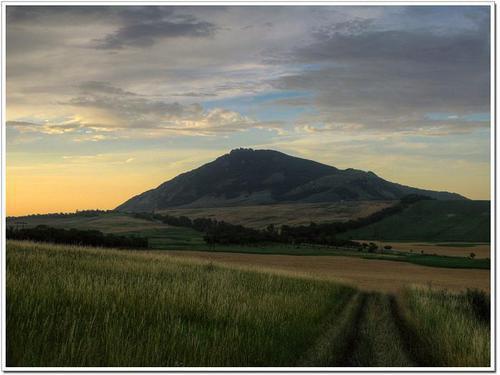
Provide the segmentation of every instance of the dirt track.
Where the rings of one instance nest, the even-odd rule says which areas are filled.
[[[189,251],[168,251],[168,254],[180,257],[200,259],[228,264],[255,268],[260,270],[269,269],[302,274],[339,281],[354,285],[364,290],[370,291],[399,292],[404,286],[415,285],[430,286],[434,288],[441,288],[455,291],[464,290],[468,288],[476,288],[489,291],[490,285],[490,270],[440,268],[423,266],[402,262],[379,260],[370,260],[353,257],[333,256],[306,256],[217,253]]]

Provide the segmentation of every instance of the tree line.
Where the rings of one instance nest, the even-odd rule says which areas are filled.
[[[74,212],[67,212],[39,214],[33,214],[16,217],[7,217],[9,220],[25,218],[57,218],[80,217],[96,217],[108,213],[113,213],[116,211],[110,210],[88,209],[90,210],[77,210]]]
[[[355,247],[360,247],[360,243],[336,237],[339,234],[371,224],[398,213],[418,201],[432,199],[426,196],[416,194],[412,194],[402,198],[397,204],[383,209],[365,217],[344,222],[323,223],[319,224],[312,222],[308,225],[291,226],[285,225],[278,227],[271,224],[264,230],[255,229],[207,218],[201,218],[191,219],[185,216],[176,217],[167,214],[147,213],[134,213],[134,217],[155,221],[159,221],[168,225],[186,227],[205,233],[204,238],[205,242],[209,244],[245,244],[268,243],[307,244],[315,244],[332,246]]]
[[[6,234],[7,239],[20,240],[26,240],[76,245],[102,247],[125,248],[148,248],[148,238],[127,236],[122,236],[111,234],[105,234],[97,230],[85,230],[56,228],[44,225],[39,225],[33,228],[26,228],[18,229],[11,227],[7,228]]]

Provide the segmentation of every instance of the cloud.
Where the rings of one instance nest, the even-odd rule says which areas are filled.
[[[178,7],[168,6],[83,6],[52,5],[48,6],[44,5],[40,6],[26,5],[7,5],[7,19],[9,26],[16,25],[52,24],[53,26],[98,23],[106,23],[114,25],[135,24],[144,22],[160,20],[170,16],[177,10],[183,9]]]
[[[312,94],[315,112],[302,117],[296,124],[315,131],[339,130],[339,124],[361,124],[363,128],[385,131],[419,131],[436,134],[445,134],[468,131],[489,126],[489,121],[475,121],[464,125],[459,116],[490,112],[490,84],[489,17],[476,18],[474,27],[448,33],[428,29],[380,30],[367,21],[343,24],[317,30],[314,34],[314,42],[293,48],[285,58],[312,67],[290,74],[285,74],[271,82],[276,89],[308,91]],[[440,112],[457,114],[458,118],[448,118],[446,122],[429,121],[427,113]],[[274,104],[291,105],[295,103],[282,102]]]
[[[124,26],[100,39],[95,40],[95,48],[100,49],[108,49],[113,50],[122,49],[125,47],[140,47],[142,48],[151,46],[160,40],[164,39],[184,37],[208,37],[213,35],[217,29],[215,25],[209,22],[197,20],[196,18],[183,16],[173,20],[169,19],[157,19],[148,17],[147,19],[138,21]]]
[[[90,44],[93,48],[109,50],[118,50],[128,47],[149,47],[163,39],[186,37],[208,37],[213,35],[218,28],[213,23],[199,19],[191,15],[182,13],[186,8],[167,6],[134,6],[128,7],[114,6],[7,6],[7,20],[10,28],[22,27],[24,28],[39,24],[48,24],[51,29],[53,25],[62,26],[102,25],[115,29],[103,36],[93,39]],[[37,34],[31,34],[30,38],[36,38]],[[17,40],[24,36],[16,36]],[[28,39],[24,44],[31,43]]]
[[[10,115],[11,120],[31,117],[27,109],[40,107],[39,113],[63,111],[65,115],[78,114],[85,118],[84,128],[96,131],[123,132],[127,129],[154,131],[161,129],[237,129],[260,126],[280,130],[284,124],[273,123],[272,106],[279,107],[277,112],[295,113],[287,118],[289,126],[307,132],[397,131],[442,134],[457,133],[488,127],[488,121],[460,122],[461,117],[476,113],[489,113],[489,7],[479,7],[187,7],[163,6],[116,7],[111,6],[79,7],[74,6],[34,7],[8,6],[9,31],[8,35],[9,113],[22,112],[19,116]],[[308,92],[308,96],[276,99],[261,103],[226,105],[227,99],[263,94],[276,90]],[[212,111],[214,107],[234,113],[232,125],[207,126],[216,116]],[[448,113],[458,116],[440,124],[428,118],[427,113]],[[118,53],[104,53],[86,48],[92,39],[95,47],[122,51]],[[78,81],[84,75],[90,80],[78,86],[77,93],[67,82]],[[147,55],[137,48],[150,46]],[[185,43],[181,36],[193,38]],[[62,27],[74,23],[74,28]]]
[[[191,113],[186,116],[171,116],[167,121],[167,125],[163,126],[162,129],[175,131],[185,134],[209,135],[216,133],[228,133],[236,131],[246,130],[257,125],[255,121],[234,111],[220,108],[215,108],[208,111],[201,110],[196,113]]]
[[[81,128],[82,128],[83,124],[78,121],[71,121],[55,123],[47,120],[40,123],[25,121],[7,121],[6,125],[15,129],[22,133],[26,132],[35,133],[40,133],[52,135],[55,134],[62,134],[74,132]]]
[[[176,102],[170,103],[153,99],[114,87],[105,82],[87,82],[79,85],[80,91],[79,95],[72,98],[65,102],[61,102],[60,104],[83,108],[90,108],[100,110],[114,121],[109,122],[107,127],[112,128],[146,128],[158,126],[162,119],[167,116],[180,116],[189,112],[195,112],[199,111],[199,105],[184,106]]]
[[[90,81],[78,84],[79,94],[60,105],[71,107],[76,114],[80,110],[87,111],[85,115],[80,115],[62,120],[39,119],[35,121],[8,121],[7,125],[23,133],[30,132],[36,132],[50,135],[75,134],[74,140],[81,142],[86,141],[100,141],[113,139],[137,137],[154,137],[168,134],[173,135],[200,135],[204,136],[222,134],[228,134],[255,128],[282,131],[280,122],[266,121],[258,121],[235,111],[219,107],[206,110],[199,103],[183,104],[159,100],[115,87],[107,82]]]
[[[132,157],[125,159],[124,160],[123,155],[117,154],[112,154],[98,153],[100,154],[84,155],[63,155],[62,158],[65,162],[79,164],[97,163],[114,164],[126,164],[132,162],[136,158]]]

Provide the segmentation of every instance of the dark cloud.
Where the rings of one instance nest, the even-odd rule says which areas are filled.
[[[126,46],[139,47],[149,47],[159,40],[165,38],[190,37],[205,37],[213,35],[216,29],[214,25],[208,22],[197,21],[174,22],[166,20],[160,20],[162,21],[135,24],[125,26],[110,34],[101,39],[95,41],[95,47],[99,49],[121,49]]]
[[[374,25],[374,19],[369,19],[356,18],[344,21],[335,23],[327,27],[323,27],[313,34],[319,39],[322,39],[326,36],[330,36],[337,33],[353,35],[360,34],[365,32]]]
[[[167,7],[138,7],[135,11],[127,8],[119,14],[125,23],[115,31],[98,40],[95,40],[95,47],[99,49],[121,49],[128,46],[135,47],[148,47],[162,39],[185,37],[205,37],[212,36],[216,30],[216,26],[212,23],[200,20],[191,15],[183,14],[176,14],[175,8]]]
[[[6,19],[9,26],[16,24],[25,24],[29,25],[46,18],[57,18],[59,23],[81,21],[85,22],[100,14],[101,7],[89,6],[60,6],[50,5],[42,6],[20,5],[8,5],[6,8]]]
[[[424,30],[375,30],[369,22],[354,23],[346,22],[331,29],[323,29],[316,32],[314,42],[296,49],[286,57],[298,63],[308,64],[312,67],[295,74],[284,75],[273,82],[274,87],[284,90],[298,90],[312,93],[318,113],[311,121],[346,124],[359,124],[369,128],[404,130],[420,128],[445,128],[450,132],[453,128],[454,121],[450,120],[446,125],[427,119],[426,114],[435,112],[457,114],[486,113],[490,111],[490,52],[489,23],[478,17],[474,28],[446,34]],[[474,127],[489,126],[488,121],[456,125],[457,133]]]
[[[87,107],[101,109],[106,111],[122,119],[126,119],[127,123],[135,124],[138,127],[142,127],[155,126],[154,122],[158,120],[158,116],[180,116],[193,109],[199,110],[190,106],[183,106],[178,103],[169,103],[162,101],[154,100],[113,86],[106,82],[91,81],[83,83],[79,86],[80,94],[61,104],[71,105],[77,107]]]
[[[297,49],[295,56],[302,61],[309,62],[327,61],[332,60],[338,62],[356,60],[360,61],[381,62],[385,61],[418,64],[482,64],[477,68],[484,69],[489,63],[489,31],[481,29],[473,32],[456,35],[441,35],[423,31],[413,31],[397,30],[358,32],[354,34],[335,32],[331,35],[328,29],[322,33],[316,33],[316,43]]]
[[[171,96],[186,97],[216,97],[217,95],[216,93],[204,92],[187,92],[185,93],[175,94]]]
[[[82,93],[89,93],[91,94],[95,93],[116,95],[127,96],[137,96],[137,94],[112,86],[109,82],[95,81],[90,81],[81,83],[78,87]]]
[[[192,15],[183,13],[187,8],[167,6],[38,6],[7,6],[7,19],[9,27],[22,26],[28,26],[41,23],[63,25],[101,24],[117,26],[115,31],[93,41],[92,46],[99,49],[121,49],[128,46],[135,47],[147,47],[164,38],[193,37],[205,37],[213,35],[217,29],[215,25],[209,22],[198,19]]]
[[[7,7],[7,21],[11,24],[25,24],[29,25],[46,21],[57,21],[57,25],[95,23],[93,22],[104,23],[134,24],[144,22],[159,20],[172,15],[176,7],[162,6],[69,6],[49,5],[39,6],[23,5],[7,6]]]

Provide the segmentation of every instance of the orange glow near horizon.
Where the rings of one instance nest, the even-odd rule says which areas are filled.
[[[30,177],[13,176],[7,179],[7,216],[19,216],[40,213],[69,212],[87,209],[112,209],[133,196],[151,188],[151,183],[143,180],[129,181],[125,183],[124,179],[114,177],[85,178],[58,176],[42,177],[44,176]]]
[[[153,188],[181,173],[192,169],[215,157],[219,152],[209,152],[194,154],[192,150],[179,151],[137,152],[133,154],[105,154],[64,157],[60,155],[52,155],[42,158],[34,159],[25,155],[9,154],[7,159],[6,182],[6,200],[7,216],[16,216],[60,212],[71,212],[88,209],[112,209],[136,195]]]
[[[191,160],[187,162],[171,163],[169,169],[166,165],[163,173],[154,168],[138,164],[131,167],[100,165],[91,162],[79,164],[77,169],[74,165],[62,168],[65,173],[57,172],[57,166],[52,169],[45,167],[27,167],[7,168],[6,196],[7,200],[7,216],[16,216],[60,212],[71,212],[88,209],[112,209],[134,196],[155,187],[181,173],[196,167],[205,162]],[[451,169],[443,172],[439,179],[434,178],[434,174],[426,172],[414,173],[381,167],[375,171],[381,177],[394,182],[425,189],[454,191],[471,199],[486,200],[490,199],[489,185],[485,185],[484,181],[489,179],[488,167],[480,168],[460,166],[465,169],[463,175],[458,175]],[[213,155],[206,155],[205,159],[211,160]],[[457,186],[450,190],[449,186]]]

